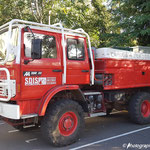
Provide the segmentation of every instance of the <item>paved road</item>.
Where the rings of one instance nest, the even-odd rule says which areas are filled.
[[[140,149],[143,150],[150,150],[150,126],[148,125],[144,125],[142,126],[131,123],[126,112],[120,112],[122,113],[117,113],[113,114],[108,117],[99,117],[86,119],[86,125],[85,130],[80,140],[77,142],[69,146],[61,148],[57,148],[53,147],[44,141],[41,136],[40,129],[29,130],[25,132],[20,132],[16,130],[12,127],[10,126],[6,123],[0,120],[0,150],[54,150],[66,150],[70,149],[74,150],[78,149],[85,150],[127,150],[125,149],[134,150]]]

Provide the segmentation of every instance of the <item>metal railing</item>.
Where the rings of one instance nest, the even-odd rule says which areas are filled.
[[[5,60],[2,62],[0,62],[0,64],[5,64],[8,60],[9,55],[11,52],[11,44],[10,44],[12,33],[12,29],[13,25],[17,24],[28,25],[39,27],[51,29],[56,30],[56,32],[60,31],[62,35],[62,39],[63,55],[63,65],[64,63],[63,84],[67,83],[66,82],[66,72],[67,68],[66,63],[66,58],[65,41],[65,34],[66,32],[69,33],[81,34],[87,37],[88,41],[89,50],[91,59],[91,67],[92,65],[91,72],[91,76],[90,74],[91,80],[91,85],[95,84],[94,83],[94,62],[91,48],[91,44],[89,35],[82,29],[81,28],[79,29],[74,30],[70,29],[63,28],[62,24],[61,23],[57,23],[52,25],[48,25],[34,22],[21,20],[17,19],[15,19],[1,26],[0,29],[1,30],[7,27],[9,28],[8,34],[7,47],[7,51]]]
[[[6,79],[4,80],[0,80],[0,96],[2,96],[0,99],[0,101],[9,101],[11,98],[12,97],[11,86],[10,74],[8,70],[9,69],[4,68],[0,68],[0,72],[3,71],[6,73]]]

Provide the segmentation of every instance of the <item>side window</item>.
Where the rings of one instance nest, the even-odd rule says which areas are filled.
[[[54,36],[39,34],[34,33],[35,37],[35,38],[42,39],[42,58],[57,58],[57,51],[56,44],[56,40]],[[24,33],[24,40],[25,52],[25,56],[27,57],[31,57],[31,41],[33,38],[32,34],[30,33]]]
[[[84,60],[85,59],[84,46],[84,39],[73,39],[69,38],[71,39],[67,39],[67,56],[69,60]]]

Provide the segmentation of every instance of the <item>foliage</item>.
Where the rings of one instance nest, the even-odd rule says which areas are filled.
[[[107,46],[109,42],[110,42],[108,38],[108,34],[110,33],[110,27],[112,23],[110,19],[111,19],[111,15],[110,14],[107,10],[106,6],[102,3],[105,1],[99,0],[92,0],[93,12],[92,10],[91,17],[91,27],[90,34],[93,39],[91,40],[94,42],[93,40],[97,40],[95,41],[95,45],[98,45],[98,47],[103,47]]]
[[[106,35],[109,31],[108,29],[109,25],[110,17],[108,12],[106,8],[103,4],[103,0],[91,0],[93,1],[87,0],[34,0],[11,0],[3,1],[5,0],[0,0],[0,24],[3,24],[15,18],[20,19],[34,21],[47,24],[48,23],[48,19],[49,11],[51,12],[50,17],[51,23],[62,22],[64,26],[64,27],[71,28],[82,28],[87,32],[89,33],[91,38],[92,44],[94,46],[105,46],[108,41],[106,37]]]
[[[124,45],[128,44],[129,45],[133,45],[137,44],[139,45],[146,46],[150,45],[150,1],[148,0],[112,0],[112,7],[111,5],[113,16],[113,21],[116,23],[114,27],[118,29],[120,29],[121,34],[120,35],[121,38],[119,39],[125,39],[121,41],[121,44]],[[120,42],[118,39],[118,43]],[[117,35],[116,32],[115,35]]]
[[[61,21],[66,28],[83,28],[89,34],[91,38],[92,46],[98,47],[115,46],[124,46],[143,45],[145,46],[150,44],[150,0],[107,0],[110,4],[109,6],[105,4],[106,0],[6,0],[0,0],[0,25],[1,25],[15,18],[25,20],[33,21],[48,24],[48,18],[50,11],[50,20],[51,24],[56,23]]]

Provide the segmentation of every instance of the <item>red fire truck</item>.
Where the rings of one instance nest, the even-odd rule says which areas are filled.
[[[78,140],[79,136],[83,130],[85,116],[91,117],[109,114],[113,109],[120,110],[127,110],[132,121],[139,124],[145,124],[150,123],[150,54],[130,51],[119,50],[111,48],[101,48],[92,50],[89,35],[82,29],[78,29],[74,30],[63,28],[62,24],[58,23],[53,25],[48,25],[15,19],[5,24],[0,27],[0,116],[11,125],[20,130],[29,125],[41,125],[41,130],[44,137],[52,144],[56,146],[62,146],[70,144]]]

